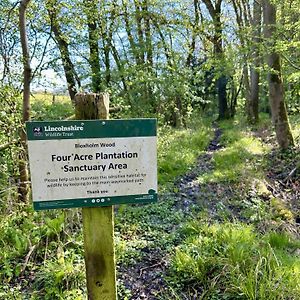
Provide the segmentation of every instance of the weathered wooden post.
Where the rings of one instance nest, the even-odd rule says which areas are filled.
[[[88,299],[93,300],[116,300],[116,280],[115,265],[114,242],[114,229],[113,206],[96,208],[82,208],[85,257]],[[75,115],[77,120],[102,119],[109,119],[109,96],[106,92],[102,94],[77,94],[75,97]]]

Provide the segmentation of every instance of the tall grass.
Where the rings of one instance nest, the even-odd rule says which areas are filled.
[[[300,246],[298,242],[283,234],[273,233],[263,236],[255,232],[252,226],[239,223],[234,224],[230,223],[209,225],[202,222],[193,222],[185,226],[187,238],[184,244],[178,247],[172,259],[172,271],[170,280],[182,289],[187,290],[192,287],[196,290],[201,290],[201,294],[204,299],[247,299],[251,300],[300,299],[300,264],[299,257],[295,254],[290,254]]]

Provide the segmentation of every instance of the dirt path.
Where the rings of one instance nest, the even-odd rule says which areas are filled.
[[[220,141],[221,135],[222,133],[215,123],[214,126],[214,137],[209,144],[206,152],[198,157],[196,163],[194,167],[191,171],[184,175],[177,181],[175,183],[179,190],[179,192],[176,196],[178,199],[178,208],[179,208],[185,211],[188,211],[196,205],[203,206],[206,196],[205,189],[198,181],[198,177],[213,170],[212,157],[214,152],[222,148]]]
[[[212,157],[213,153],[221,148],[220,139],[222,132],[214,123],[214,128],[215,132],[214,137],[209,144],[206,152],[198,157],[194,167],[187,173],[179,178],[174,184],[174,189],[178,192],[167,195],[160,196],[160,201],[169,201],[170,198],[174,199],[174,204],[170,211],[170,215],[179,212],[183,214],[183,219],[191,217],[191,213],[202,210],[204,206],[208,207],[211,215],[216,215],[216,210],[214,207],[216,201],[212,204],[206,205],[205,201],[215,194],[220,195],[220,187],[215,185],[202,187],[197,180],[199,176],[213,170]],[[144,256],[143,260],[139,262],[126,267],[119,266],[118,271],[118,275],[119,279],[127,289],[131,291],[131,300],[142,300],[140,299],[154,300],[161,299],[160,297],[168,292],[168,286],[164,279],[169,263],[169,254],[167,249],[151,249],[145,248],[143,251]],[[167,233],[171,236],[178,228],[178,226],[171,225]],[[231,192],[228,188],[221,191],[227,194]],[[177,240],[178,245],[181,240]],[[163,221],[158,219],[158,222]]]

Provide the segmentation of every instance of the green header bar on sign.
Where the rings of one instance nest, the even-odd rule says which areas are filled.
[[[102,120],[56,121],[38,121],[26,122],[26,128],[28,140],[46,140],[69,139],[97,138],[118,137],[137,137],[156,136],[156,119],[128,119],[124,120]]]

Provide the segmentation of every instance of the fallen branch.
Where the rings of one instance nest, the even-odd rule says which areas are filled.
[[[67,120],[75,120],[75,114],[74,114],[70,116],[65,119],[65,120],[69,121]]]
[[[145,271],[145,270],[153,268],[158,266],[163,265],[164,262],[162,261],[160,262],[159,262],[150,266],[145,267],[140,269],[140,278],[142,275],[143,271]]]
[[[284,182],[286,182],[290,180],[294,175],[300,166],[300,164],[298,165],[293,169],[292,170],[284,180]]]
[[[27,254],[25,258],[25,260],[23,264],[22,268],[20,272],[20,274],[23,274],[28,264],[30,258],[35,249],[36,249],[37,245],[36,243],[35,245],[31,246],[28,253]]]

